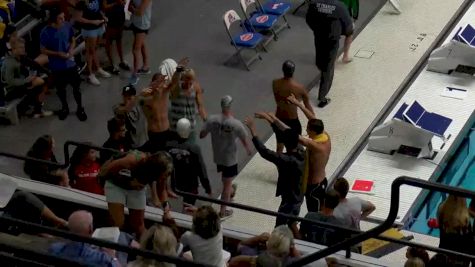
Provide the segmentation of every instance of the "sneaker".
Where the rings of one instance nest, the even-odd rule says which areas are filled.
[[[221,220],[224,220],[232,216],[233,214],[233,210],[231,209],[228,210],[227,208],[224,213],[221,213],[220,211],[219,215]]]
[[[129,79],[129,84],[131,85],[135,85],[137,84],[139,80],[138,76],[133,74]]]
[[[98,80],[94,74],[90,74],[88,77],[88,82],[92,84],[93,85],[99,86],[101,84],[99,80]]]
[[[151,72],[150,68],[146,69],[142,68],[138,70],[137,73],[139,75],[146,75],[151,73]]]
[[[43,111],[33,114],[33,118],[37,119],[38,118],[42,118],[54,115],[52,111],[45,110],[41,110]]]
[[[120,67],[121,69],[126,71],[130,71],[130,67],[127,62],[123,61],[125,62],[121,62],[119,65],[119,69]]]
[[[102,77],[105,78],[110,78],[111,76],[111,74],[110,73],[105,71],[104,69],[100,68],[97,70],[97,74]]]
[[[67,109],[61,109],[61,110],[57,112],[58,118],[61,120],[65,120],[69,114],[69,110]]]
[[[82,62],[76,65],[78,74],[82,74],[82,72],[86,69],[87,65],[87,62]]]
[[[331,99],[329,98],[325,98],[325,100],[320,100],[317,106],[317,107],[322,108],[328,105],[331,101]]]
[[[87,116],[84,110],[84,108],[78,108],[77,112],[76,110],[76,115],[80,121],[85,121],[87,120]]]

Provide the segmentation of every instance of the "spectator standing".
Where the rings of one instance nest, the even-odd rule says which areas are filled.
[[[152,0],[131,0],[129,4],[129,11],[132,13],[131,18],[131,28],[134,34],[133,51],[133,67],[132,74],[130,78],[130,83],[133,85],[137,84],[138,79],[137,75],[143,75],[151,73],[149,64],[148,53],[146,43],[146,37],[151,26]],[[142,66],[139,70],[139,64],[140,56],[142,59]]]
[[[223,236],[220,223],[220,217],[211,206],[202,206],[196,210],[193,216],[193,220],[192,231],[188,231],[183,234],[180,241],[183,245],[185,249],[190,248],[193,257],[193,261],[214,266],[223,267],[227,265],[223,258]]]
[[[48,56],[49,69],[51,70],[53,78],[62,107],[58,114],[59,120],[64,120],[69,114],[69,109],[66,92],[67,85],[71,85],[73,89],[73,93],[77,106],[76,115],[80,121],[85,121],[87,117],[82,104],[82,98],[80,89],[81,79],[77,72],[76,65],[73,59],[73,53],[76,45],[74,37],[74,32],[71,24],[65,22],[64,13],[56,9],[51,9],[48,21],[50,23],[41,31],[41,52]]]
[[[203,92],[201,86],[196,80],[196,76],[193,70],[186,67],[188,60],[180,62],[172,79],[170,94],[170,104],[171,104],[169,113],[170,123],[170,129],[176,133],[176,124],[179,119],[186,118],[191,122],[193,131],[190,137],[190,142],[196,142],[196,132],[194,131],[196,126],[196,118],[198,114],[204,122],[207,118],[207,113],[204,106],[203,99]]]
[[[56,256],[79,262],[85,265],[115,267],[120,266],[120,264],[115,256],[115,251],[108,249],[100,249],[86,243],[81,243],[72,241],[72,242],[65,243],[61,242],[52,244],[49,249],[49,253]],[[92,237],[93,231],[93,218],[92,214],[86,211],[76,211],[71,214],[68,220],[68,227],[72,233],[87,237]]]
[[[119,74],[119,68],[126,71],[130,71],[130,66],[124,60],[122,43],[122,39],[124,27],[125,19],[125,0],[102,0],[102,7],[104,11],[107,18],[107,23],[105,33],[105,47],[107,55],[110,65],[110,69],[107,70],[114,74]],[[115,43],[120,62],[118,67],[115,65],[113,56],[112,45],[115,40]]]
[[[208,195],[212,198],[212,192],[205,164],[202,155],[200,147],[196,144],[187,142],[191,131],[191,124],[187,118],[181,118],[177,124],[177,130],[178,136],[177,140],[170,141],[166,145],[166,150],[172,157],[175,171],[172,177],[172,187],[174,190],[175,186],[179,190],[194,194],[199,194],[198,189],[200,182]],[[183,199],[184,205],[190,205],[194,206],[197,198],[185,196]]]
[[[67,172],[59,167],[54,165],[48,164],[39,163],[32,161],[26,160],[24,164],[24,172],[33,180],[61,186],[69,187],[69,178]],[[53,163],[57,163],[57,161],[53,151],[55,146],[55,142],[52,136],[48,135],[43,135],[36,140],[30,149],[27,153],[27,157],[29,157],[41,160],[49,161]]]
[[[230,201],[233,189],[232,184],[233,180],[238,173],[237,150],[236,142],[238,138],[247,150],[248,155],[251,155],[251,151],[247,139],[247,133],[244,124],[240,121],[234,118],[231,111],[232,97],[228,95],[221,98],[221,114],[211,115],[207,121],[206,121],[200,134],[200,138],[204,138],[211,132],[211,137],[213,152],[213,157],[214,161],[217,165],[217,171],[222,174],[223,190],[220,198],[225,201]],[[225,205],[221,205],[220,214],[221,217],[232,216],[232,210],[227,210]]]
[[[297,82],[293,77],[295,69],[295,65],[292,61],[288,60],[282,64],[282,69],[284,77],[273,81],[273,90],[274,96],[277,106],[275,116],[293,130],[300,135],[302,132],[302,127],[299,120],[296,106],[288,102],[287,98],[292,94],[300,101],[302,101],[307,109],[313,112],[313,109],[309,101],[309,98],[306,90],[303,85]],[[284,146],[282,140],[282,136],[276,132],[277,146],[277,152],[282,154]]]
[[[110,119],[107,123],[107,128],[109,133],[109,137],[103,145],[104,148],[108,148],[116,150],[122,152],[126,152],[130,150],[132,145],[131,144],[130,139],[126,138],[127,129],[126,128],[125,121],[121,119],[115,117]],[[105,162],[109,160],[114,156],[120,156],[115,154],[111,152],[100,151],[100,158],[101,162]]]
[[[113,108],[115,116],[120,119],[125,120],[127,131],[127,137],[130,141],[132,145],[132,148],[139,148],[143,146],[148,140],[147,131],[147,125],[145,116],[142,110],[138,104],[137,106],[137,100],[136,91],[135,87],[131,85],[126,85],[122,90],[123,102],[117,105]]]
[[[168,207],[166,187],[167,179],[173,170],[173,160],[166,152],[159,152],[151,155],[137,151],[132,151],[122,158],[111,161],[104,164],[99,175],[101,179],[105,184],[105,194],[108,205],[110,215],[114,225],[118,227],[122,227],[124,223],[124,207],[127,206],[129,213],[130,224],[133,231],[139,236],[144,232],[144,215],[146,203],[146,192],[145,187],[150,184],[154,203],[161,202],[162,206],[165,210],[170,208]],[[157,193],[157,186],[159,190]]]
[[[276,196],[281,196],[281,203],[279,207],[278,212],[284,213],[289,215],[298,216],[300,212],[300,208],[303,200],[303,195],[301,192],[301,180],[304,164],[304,156],[303,151],[299,149],[298,144],[299,135],[283,123],[270,113],[258,112],[255,117],[267,120],[276,132],[281,131],[280,135],[283,136],[284,145],[286,149],[286,153],[280,153],[274,152],[266,148],[264,144],[259,140],[253,119],[248,117],[245,122],[251,133],[252,137],[252,141],[258,153],[265,159],[275,164],[278,170],[278,179],[276,192]],[[276,220],[276,226],[286,224],[297,232],[296,223],[297,222],[278,216]]]
[[[314,40],[316,55],[316,64],[321,73],[320,83],[318,97],[319,102],[317,106],[321,108],[325,107],[330,102],[330,98],[326,97],[331,87],[334,74],[335,63],[339,46],[340,35],[345,35],[345,46],[344,50],[347,51],[352,39],[352,35],[354,30],[352,20],[345,5],[339,0],[311,0],[308,11],[306,15],[306,20],[307,24],[314,33]]]
[[[104,195],[104,189],[100,184],[97,178],[99,172],[101,167],[97,159],[97,151],[84,146],[78,146],[73,153],[70,162],[70,166],[68,170],[68,175],[70,179],[70,183],[73,188],[84,191],[100,195]]]
[[[306,222],[302,222],[300,228],[300,234],[303,239],[307,241],[316,243],[327,246],[331,246],[344,240],[348,235],[340,230],[323,226],[318,225]],[[330,190],[325,193],[323,204],[320,212],[309,212],[304,218],[314,221],[321,222],[337,226],[349,227],[345,223],[339,220],[333,215],[334,208],[335,209],[339,202],[339,197],[337,192],[333,190]]]
[[[328,184],[326,176],[326,168],[331,152],[331,142],[329,134],[324,131],[324,126],[323,121],[317,119],[312,111],[307,109],[302,103],[295,98],[296,97],[292,95],[287,99],[302,110],[308,119],[306,130],[309,138],[300,136],[300,143],[307,148],[305,158],[305,165],[302,184],[302,190],[305,194],[307,209],[315,212],[319,210]]]
[[[12,50],[11,54],[6,56],[1,67],[1,75],[4,85],[6,93],[3,100],[10,101],[17,98],[22,99],[17,107],[19,115],[25,115],[27,112],[30,106],[33,106],[33,113],[31,114],[34,118],[38,118],[53,115],[53,112],[43,110],[43,106],[47,89],[45,81],[34,73],[30,71],[24,63],[26,56],[24,41],[17,40],[12,43]]]
[[[358,19],[359,15],[359,0],[339,0],[343,2],[348,9],[348,11],[354,22]],[[349,40],[349,44],[344,47],[345,51],[344,49],[343,57],[342,59],[343,63],[348,63],[352,61],[352,60],[349,55],[349,51],[352,40]],[[354,23],[353,26],[354,28]]]
[[[105,24],[107,20],[101,10],[101,4],[100,0],[80,0],[76,5],[76,9],[75,22],[82,28],[81,33],[85,40],[85,43],[87,66],[89,74],[88,79],[89,83],[98,86],[100,83],[95,74],[96,73],[102,77],[107,78],[111,77],[111,74],[102,69],[99,62],[96,51],[97,51],[98,42],[104,33],[105,31]]]

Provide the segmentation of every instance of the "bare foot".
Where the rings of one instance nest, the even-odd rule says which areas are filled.
[[[343,63],[347,64],[351,62],[352,62],[353,59],[348,56],[344,56],[342,60]]]

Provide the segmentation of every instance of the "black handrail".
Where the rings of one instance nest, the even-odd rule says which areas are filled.
[[[288,267],[296,267],[303,266],[339,251],[347,247],[355,245],[370,238],[377,236],[386,230],[391,227],[397,217],[399,207],[400,193],[400,187],[403,185],[407,185],[450,194],[462,197],[468,197],[472,198],[475,197],[475,192],[464,189],[457,188],[442,184],[430,182],[415,178],[405,176],[401,176],[394,180],[391,186],[391,201],[389,213],[387,218],[383,223],[368,231],[341,242],[332,246],[311,254],[307,255],[300,259],[288,265]],[[436,252],[461,256],[474,260],[475,260],[475,255],[471,255],[459,252],[455,253],[440,249]]]
[[[296,221],[306,222],[317,225],[344,231],[350,234],[363,234],[364,232],[348,228],[315,221],[304,218],[259,208],[242,204],[232,202],[228,202],[221,200],[193,194],[175,189],[174,190],[178,195],[183,196],[193,197],[199,200],[210,202],[210,203],[221,204],[239,209],[275,217],[279,216]],[[398,244],[411,247],[418,247],[439,253],[456,256],[467,256],[471,258],[473,257],[459,252],[451,251],[418,243],[411,242],[403,239],[397,239],[384,236],[374,235],[368,238],[373,238]],[[69,153],[68,146],[83,146],[100,151],[112,152],[117,153],[125,154],[125,152],[115,150],[96,146],[80,142],[70,141],[66,141],[64,145],[65,159],[66,163],[61,166],[69,166]],[[28,160],[37,161],[37,159],[16,155],[12,158],[23,160]],[[46,164],[58,165],[55,163],[45,161],[38,161]],[[352,245],[346,247],[347,257],[350,257],[349,249]],[[10,153],[0,152],[0,155],[8,156],[12,155]],[[436,183],[431,183],[429,184],[440,185]],[[336,251],[342,250],[341,248]],[[375,228],[371,230],[377,229]],[[473,256],[474,260],[475,256]]]
[[[0,216],[0,223],[4,223],[7,225],[14,225],[22,228],[26,228],[30,231],[40,232],[49,234],[78,242],[93,244],[99,247],[105,247],[124,252],[131,255],[137,255],[142,257],[155,259],[159,261],[167,262],[177,264],[180,266],[189,266],[212,267],[209,265],[188,261],[182,258],[164,255],[149,251],[130,247],[99,239],[82,236],[69,232],[49,227],[12,218],[4,216]],[[0,244],[0,249],[3,247]],[[68,264],[63,266],[69,266]]]

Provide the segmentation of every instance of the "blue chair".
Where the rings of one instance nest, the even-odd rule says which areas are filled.
[[[276,0],[270,0],[266,2],[262,3],[261,2],[260,0],[257,0],[257,2],[261,8],[264,13],[278,16],[279,18],[282,17],[284,21],[284,25],[282,26],[286,26],[290,29],[290,25],[285,15],[289,12],[292,5],[290,3],[282,1]]]
[[[278,16],[264,13],[258,4],[255,0],[239,0],[240,2],[241,8],[244,14],[245,18],[245,24],[247,27],[251,27],[259,31],[270,31],[274,40],[278,39],[276,30],[278,18]],[[249,13],[251,5],[255,7],[255,10]]]
[[[235,48],[238,56],[245,66],[248,71],[250,70],[249,66],[258,59],[262,60],[258,50],[258,46],[262,46],[265,51],[265,49],[262,45],[264,38],[260,33],[251,30],[251,31],[246,30],[246,29],[236,34],[231,34],[231,26],[235,23],[239,22],[242,23],[242,21],[237,12],[233,10],[229,10],[224,14],[223,19],[227,33],[230,39],[232,44]],[[242,49],[253,49],[256,53],[251,59],[245,60],[241,53]]]

